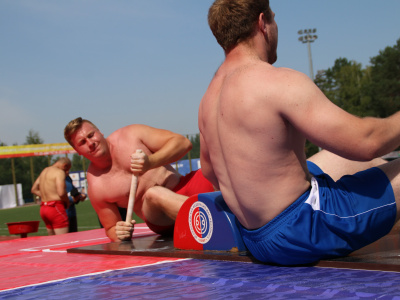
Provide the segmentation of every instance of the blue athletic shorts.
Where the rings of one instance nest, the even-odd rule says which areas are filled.
[[[396,216],[396,205],[393,191],[390,182],[384,172],[378,168],[373,168],[363,171],[351,176],[344,176],[336,182],[334,181],[317,166],[313,163],[307,162],[310,172],[313,176],[311,187],[282,213],[261,228],[254,230],[249,230],[239,225],[240,230],[245,244],[254,257],[263,262],[285,265],[307,264],[323,259],[344,256],[375,241],[388,233],[394,225]]]

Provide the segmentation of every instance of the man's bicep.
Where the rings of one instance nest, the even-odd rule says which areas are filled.
[[[297,88],[297,91],[293,91],[287,101],[287,105],[283,106],[284,116],[288,121],[310,141],[320,147],[331,151],[340,155],[345,145],[351,148],[355,146],[352,144],[360,119],[348,113],[340,108],[330,101],[314,83],[310,80],[305,82],[301,85],[303,89]]]
[[[168,143],[171,139],[181,140],[183,141],[187,139],[183,136],[179,134],[172,132],[168,130],[155,128],[147,126],[142,126],[142,131],[141,129],[140,137],[142,141],[153,153],[159,150]]]

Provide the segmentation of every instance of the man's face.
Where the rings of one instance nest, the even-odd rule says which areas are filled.
[[[76,131],[72,136],[71,140],[74,148],[78,153],[78,154],[82,155],[90,160],[95,158],[100,157],[106,153],[108,153],[108,145],[102,133],[90,123],[84,122],[81,127],[81,128]]]

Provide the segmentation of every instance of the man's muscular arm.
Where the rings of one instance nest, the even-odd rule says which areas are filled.
[[[281,104],[279,113],[292,124],[309,140],[315,144],[331,152],[351,160],[364,161],[368,161],[372,159],[383,155],[395,149],[400,143],[400,114],[399,112],[387,118],[382,119],[369,117],[361,118],[355,116],[348,113],[332,103],[306,75],[295,71],[281,68],[276,70],[276,77],[284,79],[274,85],[275,91],[276,104]],[[300,93],[298,89],[300,85],[302,89]],[[272,104],[267,102],[268,108]],[[262,106],[259,111],[264,111]],[[260,119],[264,117],[261,114]]]
[[[40,176],[39,176],[34,183],[31,189],[31,193],[40,197],[41,197],[40,188],[40,184],[39,186],[40,180],[39,181]]]
[[[132,221],[132,224],[126,223],[122,220],[118,208],[116,204],[107,202],[104,200],[100,201],[96,201],[94,197],[89,192],[89,197],[91,200],[92,205],[96,212],[102,225],[104,228],[107,236],[113,241],[130,240],[133,232],[133,227],[136,221]]]
[[[192,146],[191,142],[183,136],[167,130],[159,129],[143,125],[135,125],[132,129],[132,134],[136,134],[142,142],[152,153],[144,153],[140,154],[136,153],[132,154],[131,169],[134,174],[142,174],[151,169],[159,167],[176,161],[183,157],[188,152],[191,150]]]

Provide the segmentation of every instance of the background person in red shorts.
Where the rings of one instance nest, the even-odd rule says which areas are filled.
[[[47,231],[49,235],[55,235],[67,233],[69,224],[66,209],[69,205],[69,200],[67,194],[65,179],[71,167],[71,163],[69,159],[65,157],[61,157],[53,165],[44,169],[36,180],[32,187],[31,192],[41,198],[41,203],[40,214],[46,225]]]
[[[150,229],[161,234],[172,234],[176,217],[180,208],[189,196],[196,194],[214,191],[213,187],[209,181],[204,178],[200,170],[190,173],[184,177],[169,165],[183,157],[192,147],[191,142],[183,136],[169,131],[138,124],[134,124],[118,129],[106,138],[92,122],[80,118],[70,121],[64,131],[65,138],[76,151],[91,161],[87,174],[88,188],[88,197],[97,213],[108,237],[114,241],[131,239],[135,220],[130,224],[123,221],[118,208],[127,208],[129,197],[132,174],[138,176],[138,183],[133,211],[146,222]],[[138,149],[143,151],[140,153],[135,153]]]

